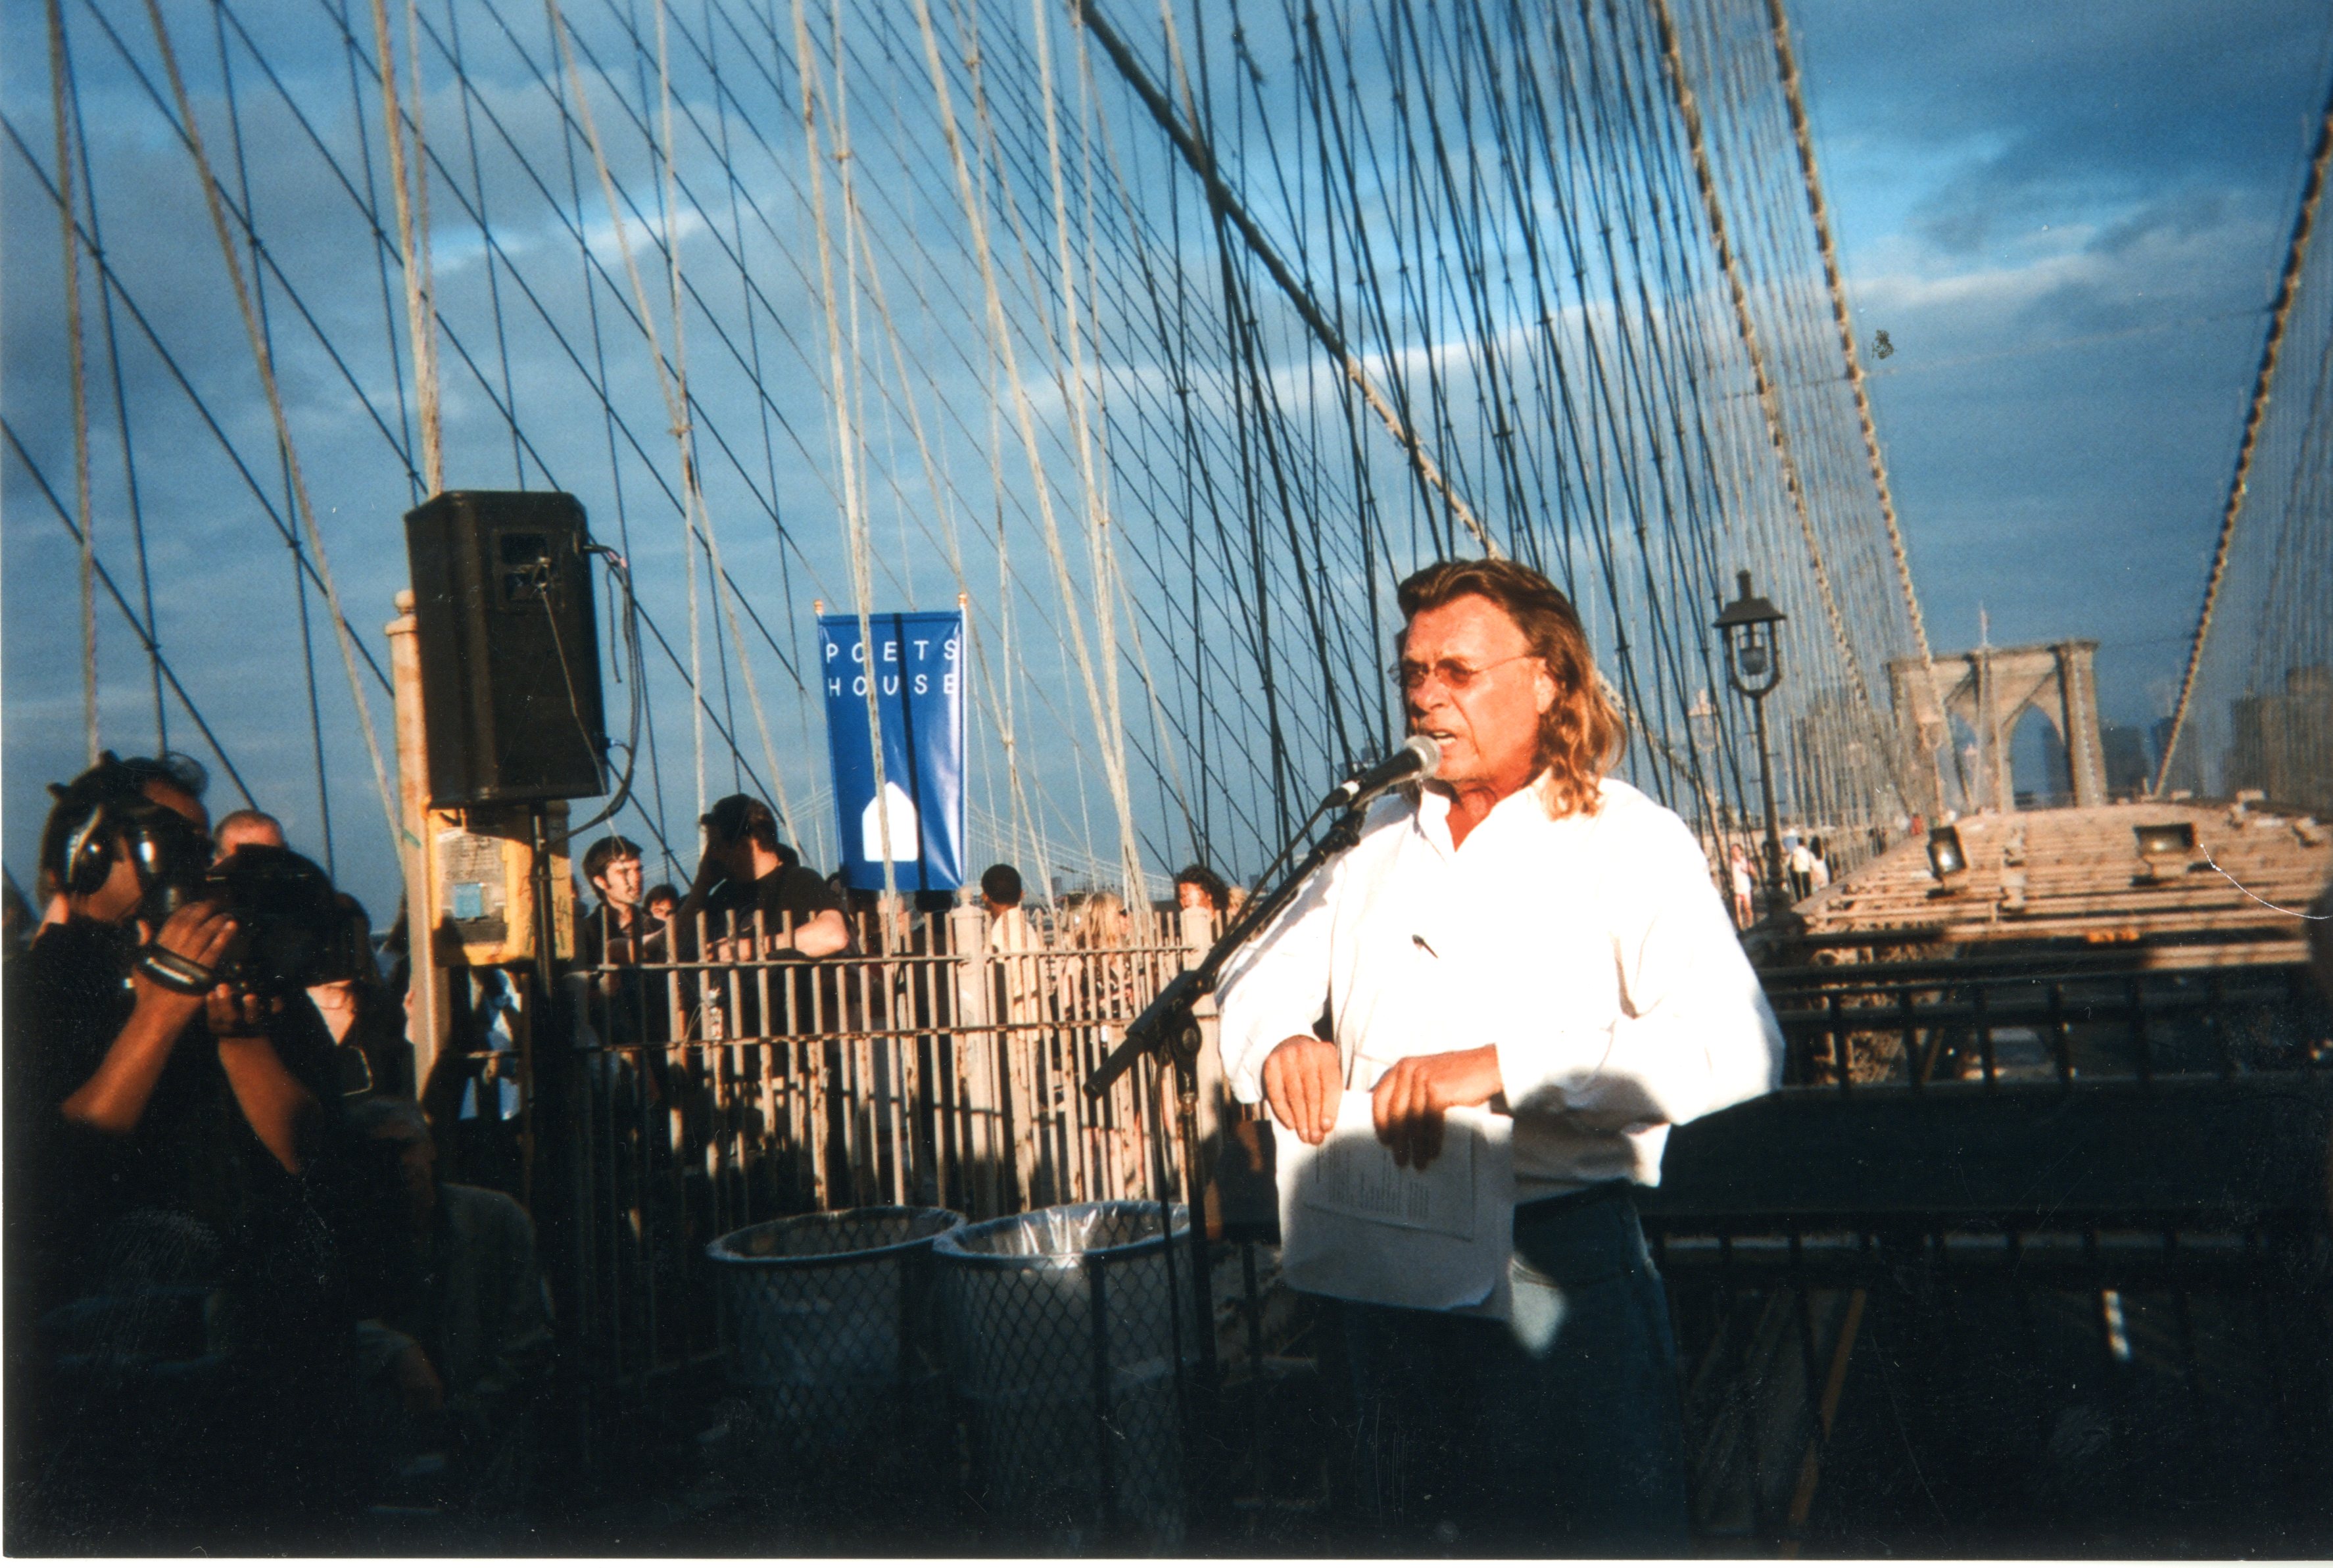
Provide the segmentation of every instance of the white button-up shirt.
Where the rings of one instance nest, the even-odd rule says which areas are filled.
[[[1368,1087],[1400,1057],[1495,1046],[1513,1137],[1518,1197],[1525,1201],[1618,1178],[1656,1185],[1668,1127],[1765,1093],[1778,1083],[1782,1047],[1780,1030],[1711,880],[1704,853],[1682,820],[1629,785],[1606,779],[1597,813],[1550,820],[1536,786],[1503,799],[1454,848],[1445,795],[1389,796],[1372,809],[1359,846],[1332,864],[1233,966],[1222,989],[1222,1046],[1228,1081],[1241,1101],[1259,1101],[1263,1061],[1282,1038],[1312,1033],[1325,1011],[1344,1059],[1348,1087]]]

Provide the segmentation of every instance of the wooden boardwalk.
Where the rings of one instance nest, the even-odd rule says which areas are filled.
[[[1825,946],[1850,945],[1858,933],[1888,946],[2056,941],[2133,948],[2133,968],[2306,962],[2303,924],[2299,914],[2333,878],[2333,830],[2309,817],[2213,803],[2148,803],[1972,815],[1955,823],[1969,866],[1952,886],[1942,885],[1930,870],[1925,840],[1909,840],[1796,907],[1811,937]],[[2194,833],[2194,853],[2150,863],[2140,857],[2135,828],[2186,823]]]

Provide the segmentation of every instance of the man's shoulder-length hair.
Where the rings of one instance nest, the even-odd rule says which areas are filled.
[[[1602,690],[1579,617],[1568,598],[1541,574],[1510,559],[1462,559],[1438,561],[1407,578],[1397,589],[1404,621],[1466,596],[1479,596],[1499,606],[1520,628],[1558,686],[1558,698],[1541,721],[1535,762],[1547,774],[1541,799],[1551,818],[1595,812],[1601,807],[1599,780],[1625,747],[1626,732],[1619,717]]]

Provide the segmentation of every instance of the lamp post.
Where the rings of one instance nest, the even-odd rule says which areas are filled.
[[[1787,617],[1767,599],[1752,594],[1749,571],[1738,572],[1738,598],[1722,608],[1715,625],[1724,640],[1728,678],[1734,690],[1752,703],[1755,722],[1765,823],[1765,852],[1770,919],[1784,907],[1783,870],[1767,729],[1762,701],[1778,685],[1781,674],[1776,629]]]

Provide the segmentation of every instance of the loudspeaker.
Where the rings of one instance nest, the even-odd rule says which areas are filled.
[[[447,492],[405,514],[409,569],[415,601],[431,799],[437,807],[594,797],[606,793],[606,739],[584,511],[573,496],[560,492]]]

